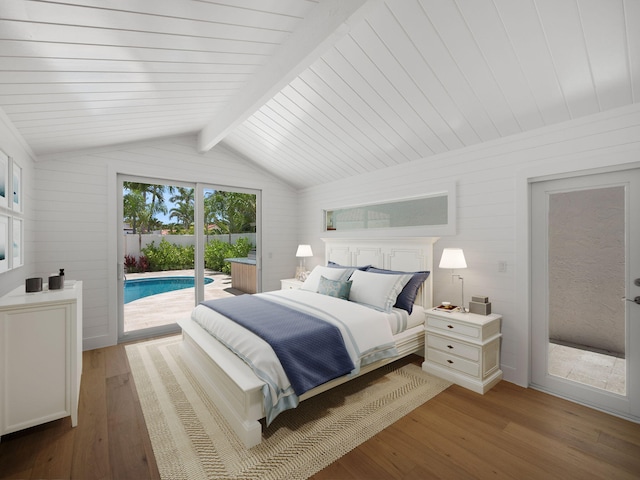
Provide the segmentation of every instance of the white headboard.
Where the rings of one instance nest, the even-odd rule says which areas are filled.
[[[426,308],[432,307],[433,290],[432,285],[433,263],[433,245],[440,237],[408,237],[406,238],[374,238],[370,239],[354,238],[322,238],[325,245],[325,262],[331,261],[342,265],[357,266],[371,265],[378,268],[410,272],[415,271],[431,271],[416,299],[416,303]]]

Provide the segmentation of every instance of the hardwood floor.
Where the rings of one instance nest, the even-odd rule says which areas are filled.
[[[457,386],[453,386],[313,477],[314,480],[329,479],[391,478],[398,479],[460,478],[567,479],[640,479],[640,425],[636,424],[530,389],[525,389],[503,381],[483,396]]]
[[[426,479],[435,478],[458,479],[510,478],[517,479],[640,479],[640,425],[532,390],[502,382],[484,396],[453,386],[314,476],[314,480],[332,479]],[[71,428],[68,418],[4,436],[0,445],[0,478],[156,479],[159,475],[123,345],[84,352],[78,428]]]
[[[0,478],[51,479],[67,478],[82,479],[147,479],[160,478],[152,450],[151,445],[124,348],[120,345],[83,352],[83,372],[81,384],[78,426],[72,429],[69,417],[23,431],[3,436],[0,445]]]

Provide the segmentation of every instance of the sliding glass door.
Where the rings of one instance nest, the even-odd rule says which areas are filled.
[[[118,179],[118,216],[119,220],[118,263],[118,281],[119,341],[125,341],[180,331],[176,320],[189,315],[195,304],[203,300],[250,292],[243,285],[234,284],[232,274],[237,272],[235,264],[252,265],[249,282],[257,292],[259,288],[259,192],[240,189],[219,188],[212,185],[169,182],[156,179],[120,175]]]

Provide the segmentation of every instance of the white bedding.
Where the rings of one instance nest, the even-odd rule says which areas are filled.
[[[304,290],[280,290],[272,292],[256,294],[262,298],[288,306],[325,320],[333,324],[341,331],[348,352],[355,366],[352,375],[356,375],[361,367],[380,359],[397,355],[393,336],[395,331],[403,330],[425,316],[418,316],[422,309],[410,316],[402,310],[385,313],[360,304]],[[193,310],[192,318],[213,336],[243,359],[265,383],[263,390],[265,401],[264,405],[268,424],[282,411],[297,406],[299,401],[293,390],[287,377],[270,345],[234,322],[205,306],[199,305]]]
[[[414,305],[412,313],[408,314],[404,309],[393,308],[391,313],[389,315],[388,319],[393,335],[397,335],[416,326],[424,324],[425,318],[425,314],[424,309],[420,306]]]

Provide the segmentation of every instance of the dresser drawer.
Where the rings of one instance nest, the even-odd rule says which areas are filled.
[[[427,349],[427,354],[428,360],[453,370],[478,378],[480,377],[480,367],[479,363],[470,361],[438,350]]]
[[[443,319],[431,316],[427,316],[427,328],[431,328],[435,330],[439,330],[448,335],[453,334],[457,335],[478,341],[482,338],[482,326],[459,322],[453,319]]]
[[[481,357],[481,349],[480,347],[467,344],[444,337],[441,337],[437,335],[427,334],[427,348],[433,348],[447,353],[456,355],[467,359],[476,362],[480,361]]]

